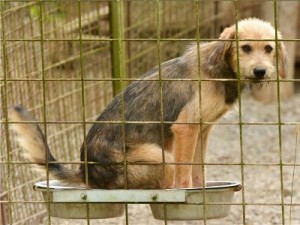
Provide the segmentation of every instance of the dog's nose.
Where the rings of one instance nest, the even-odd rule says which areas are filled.
[[[266,70],[262,68],[254,68],[253,72],[254,72],[255,77],[259,79],[263,78],[266,73]]]

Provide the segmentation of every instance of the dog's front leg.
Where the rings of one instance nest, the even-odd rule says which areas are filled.
[[[178,124],[172,125],[172,129],[174,136],[174,147],[173,145],[175,163],[178,163],[175,168],[175,185],[174,183],[175,188],[185,188],[192,187],[192,165],[193,159],[198,138],[199,129],[199,125],[189,124],[181,124],[182,120],[177,120]]]
[[[206,152],[208,141],[208,137],[212,126],[209,126],[204,129],[200,129],[197,145],[195,150],[194,159],[194,163],[198,165],[193,165],[192,177],[193,183],[193,187],[201,187],[205,185],[205,180],[206,182],[205,175],[206,175],[205,168],[205,162]]]

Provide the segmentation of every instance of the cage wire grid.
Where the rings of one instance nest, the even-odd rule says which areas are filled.
[[[32,163],[23,159],[22,152],[15,142],[9,129],[13,121],[8,120],[8,108],[15,104],[22,103],[33,113],[41,126],[48,143],[59,163],[67,164],[75,167],[82,163],[88,166],[87,157],[83,163],[78,161],[80,145],[84,142],[87,132],[93,123],[121,123],[125,141],[125,125],[139,121],[125,121],[124,114],[121,121],[108,121],[94,122],[96,117],[118,92],[125,89],[129,82],[139,80],[139,76],[158,64],[160,91],[160,114],[163,119],[163,82],[172,81],[162,77],[161,64],[168,59],[173,58],[181,54],[188,43],[196,40],[197,46],[203,41],[215,41],[223,28],[230,24],[238,24],[238,20],[245,16],[241,9],[242,1],[153,1],[54,1],[11,1],[1,0],[1,120],[0,177],[0,216],[2,224],[178,224],[182,224],[186,222],[158,221],[152,220],[145,206],[126,204],[124,216],[118,219],[96,220],[87,219],[76,222],[65,219],[52,218],[46,210],[50,208],[50,196],[45,202],[39,194],[32,191],[32,184],[46,176],[49,181],[49,173],[37,176],[30,169]],[[232,207],[230,216],[224,219],[187,222],[185,224],[244,224],[300,224],[300,219],[297,215],[300,205],[298,190],[297,169],[299,165],[297,161],[299,118],[291,113],[286,116],[281,112],[288,113],[287,108],[292,112],[293,107],[281,99],[281,85],[300,81],[292,76],[280,81],[278,77],[269,84],[275,83],[277,103],[270,106],[260,105],[256,108],[263,111],[268,115],[257,119],[248,119],[248,115],[244,108],[251,113],[256,113],[245,104],[259,104],[250,99],[249,93],[244,96],[239,92],[235,117],[228,117],[218,122],[199,121],[199,124],[216,125],[215,130],[210,137],[211,142],[217,142],[214,133],[219,138],[229,135],[217,133],[227,129],[233,133],[235,140],[226,139],[225,143],[210,145],[214,147],[231,149],[230,142],[236,142],[237,149],[230,153],[239,157],[232,158],[226,153],[214,160],[212,149],[208,149],[208,159],[204,164],[208,170],[207,178],[224,179],[219,173],[228,179],[239,180],[244,188],[237,196],[234,203],[229,203]],[[275,146],[271,153],[278,156],[270,159],[268,153],[262,153],[261,159],[251,158],[248,147],[252,137],[250,127],[255,127],[259,130],[272,128],[277,137],[271,136]],[[283,1],[254,1],[252,6],[259,6],[265,2],[271,3],[274,16],[272,22],[277,32],[280,17],[279,6]],[[255,176],[249,178],[249,173],[260,173],[272,176],[276,173],[276,186],[267,188],[263,185],[265,177],[257,181]],[[202,83],[216,80],[202,78],[200,72],[200,52],[198,49],[198,79],[178,79],[177,82],[197,81],[201,90]],[[163,132],[163,125],[169,122],[161,121],[142,121],[146,124],[159,123]],[[299,42],[299,38],[284,37],[284,42]],[[278,38],[276,32],[276,60],[278,66]],[[238,66],[238,86],[242,82]],[[254,189],[260,189],[254,196],[249,192]],[[295,98],[289,101],[296,105],[300,102]],[[238,47],[241,41],[237,38],[233,40]],[[258,148],[263,149],[266,144],[261,138],[262,144]],[[126,172],[128,164],[125,159],[123,164]],[[229,79],[218,80],[224,82],[237,81]],[[124,99],[122,94],[122,110],[124,113]],[[259,214],[271,217],[264,220]],[[267,110],[276,112],[272,117]],[[136,212],[147,219],[139,218]],[[232,10],[224,13],[224,8]],[[123,151],[126,156],[124,140]],[[204,201],[207,193],[203,192]],[[271,194],[278,195],[272,199]],[[188,15],[183,18],[178,18],[182,15]],[[201,104],[201,93],[198,100]],[[276,172],[269,168],[277,168]],[[248,181],[252,179],[257,183]]]

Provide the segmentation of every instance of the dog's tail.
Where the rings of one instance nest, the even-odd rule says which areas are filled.
[[[12,130],[17,134],[19,144],[25,151],[25,156],[38,165],[44,171],[48,170],[50,176],[56,179],[60,180],[65,183],[72,184],[77,184],[82,183],[82,179],[79,171],[73,171],[58,163],[51,153],[45,138],[38,124],[34,122],[34,119],[30,113],[23,107],[18,105],[12,108],[9,113],[10,121],[13,122],[11,126]]]

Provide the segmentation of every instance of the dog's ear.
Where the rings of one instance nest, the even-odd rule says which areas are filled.
[[[230,50],[232,43],[232,39],[236,38],[235,37],[235,29],[232,25],[232,27],[225,28],[223,32],[221,34],[219,38],[220,41],[217,41],[211,42],[211,46],[210,47],[211,51],[210,56],[208,61],[210,65],[215,66],[213,65],[218,65],[222,62],[228,62],[228,58],[230,57]]]
[[[209,66],[217,66],[224,62],[228,62],[228,59],[230,54],[231,42],[229,41],[214,41],[209,44],[209,48],[207,52],[208,57],[209,55],[207,62]]]
[[[278,72],[280,77],[282,78],[286,78],[287,76],[287,53],[284,45],[282,41],[281,40],[278,44],[278,58],[279,56],[278,63]]]
[[[235,36],[236,32],[235,26],[230,26],[232,27],[225,28],[223,32],[221,34],[219,38],[219,39],[223,40],[230,39],[234,39],[236,35]]]

